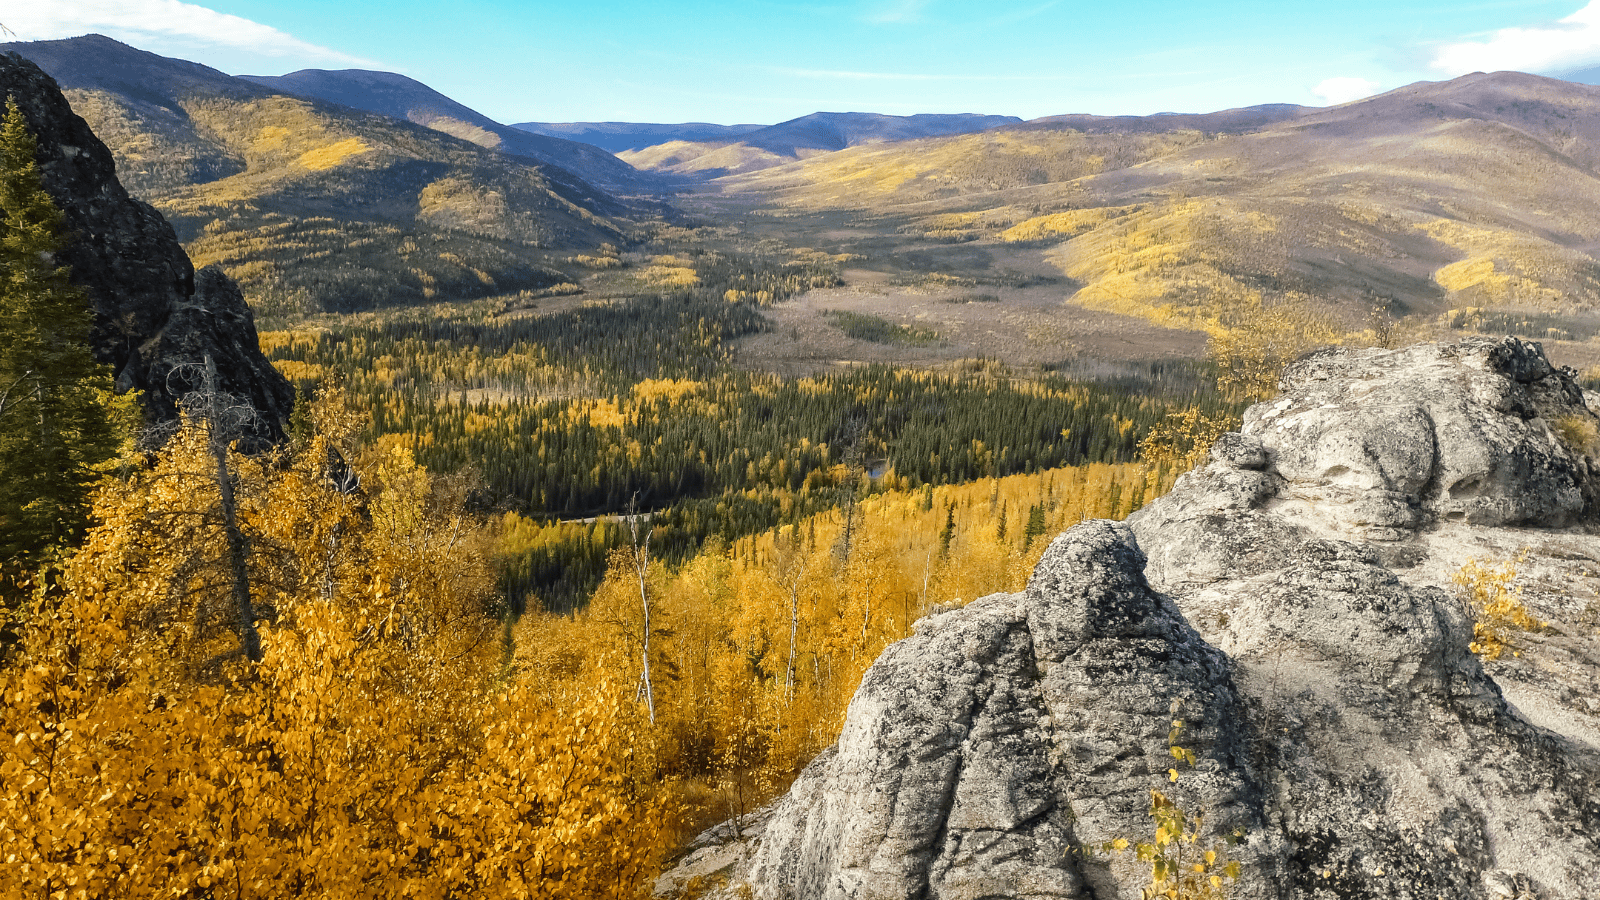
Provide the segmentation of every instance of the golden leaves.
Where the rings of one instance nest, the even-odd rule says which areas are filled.
[[[1471,651],[1490,660],[1497,660],[1512,643],[1514,632],[1538,631],[1545,624],[1531,614],[1521,600],[1522,588],[1511,586],[1526,555],[1497,566],[1472,558],[1452,576],[1452,580],[1462,591],[1464,598],[1475,615],[1474,639],[1469,646]]]
[[[315,172],[333,168],[352,156],[370,152],[372,148],[359,139],[353,137],[305,151],[295,160],[298,164]]]
[[[515,685],[498,685],[499,663],[481,598],[489,583],[479,528],[460,511],[461,486],[430,477],[395,447],[355,459],[363,493],[341,493],[326,472],[327,444],[319,432],[300,453],[270,465],[238,459],[238,495],[252,535],[251,564],[273,613],[261,626],[264,658],[255,666],[207,657],[228,640],[226,619],[192,615],[219,601],[206,571],[222,554],[209,516],[215,494],[193,477],[204,450],[186,434],[175,436],[153,469],[99,498],[101,526],[67,567],[60,591],[37,609],[23,635],[24,661],[0,675],[0,897],[43,895],[129,898],[202,895],[219,898],[457,896],[582,898],[632,895],[652,872],[671,816],[639,766],[632,710],[619,691],[603,684],[557,705]]]

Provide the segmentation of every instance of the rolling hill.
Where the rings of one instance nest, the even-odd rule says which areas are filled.
[[[280,76],[239,76],[246,80],[280,92],[324,100],[417,123],[472,142],[481,146],[559,166],[610,192],[632,193],[659,188],[658,181],[587,142],[543,134],[497,122],[408,77],[382,71],[306,69]]]
[[[958,240],[965,256],[1037,250],[1070,280],[1070,301],[1093,309],[1138,314],[1158,323],[1211,326],[1311,317],[1338,329],[1360,329],[1372,316],[1521,333],[1554,341],[1586,342],[1600,326],[1600,88],[1518,73],[1479,74],[1440,83],[1420,83],[1361,101],[1321,110],[1273,106],[1200,116],[1058,117],[972,135],[845,150],[722,179],[719,188],[797,209],[843,210],[940,241]]]
[[[943,135],[964,134],[1022,122],[1017,117],[968,114],[926,114],[905,117],[866,113],[837,113],[819,112],[746,133],[734,141],[670,141],[639,150],[618,153],[619,157],[642,169],[701,179],[755,171],[797,160],[865,144],[904,141]]]
[[[642,149],[671,141],[696,142],[735,140],[740,136],[767,127],[759,124],[746,124],[729,126],[706,123],[659,124],[651,123],[597,122],[556,123],[524,122],[512,126],[532,133],[587,143],[613,153]]]
[[[575,250],[621,239],[631,207],[565,170],[502,154],[410,122],[284,93],[192,63],[160,57],[98,35],[60,41],[11,44],[0,47],[31,59],[60,83],[74,108],[113,152],[123,184],[166,214],[198,265],[220,263],[237,279],[259,312],[290,315],[475,297],[543,288],[567,279],[550,265]]]
[[[1193,131],[1209,134],[1242,134],[1252,132],[1319,111],[1315,108],[1286,104],[1265,104],[1201,114],[1163,113],[1146,116],[1102,116],[1082,114],[1057,115],[1030,120],[1014,127],[1018,131],[1070,129],[1090,134],[1136,134]]]

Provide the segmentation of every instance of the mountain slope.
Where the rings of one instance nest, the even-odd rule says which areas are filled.
[[[1173,295],[1179,283],[1197,277],[1217,290],[1334,296],[1351,306],[1377,303],[1396,312],[1439,313],[1448,308],[1505,307],[1569,318],[1600,310],[1600,267],[1591,253],[1600,243],[1600,89],[1512,72],[1409,86],[1377,97],[1299,117],[1255,134],[1217,140],[1139,166],[1099,175],[1073,185],[1099,205],[1139,207],[1137,214],[1077,237],[1054,254],[1069,274],[1140,304]],[[1164,252],[1148,246],[1151,235],[1166,235]]]
[[[703,179],[748,172],[864,144],[912,140],[942,135],[965,134],[1022,122],[1017,117],[968,114],[927,114],[904,117],[865,113],[835,113],[819,112],[740,135],[737,141],[675,141],[617,155],[641,169]]]
[[[1241,134],[1248,133],[1319,111],[1315,108],[1286,104],[1264,104],[1209,113],[1195,114],[1164,113],[1146,116],[1101,116],[1082,114],[1057,115],[1030,120],[1015,127],[1018,131],[1071,129],[1091,134],[1125,134],[1194,131],[1211,134]]]
[[[900,141],[944,135],[968,133],[1021,122],[1017,117],[973,114],[924,114],[905,117],[866,113],[831,113],[822,112],[805,116],[743,135],[742,143],[785,156],[800,156],[812,152],[829,152],[868,143]]]
[[[729,190],[775,192],[800,205],[902,204],[1065,182],[1124,169],[1222,136],[1246,134],[1306,116],[1317,110],[1288,104],[1274,104],[1203,114],[1161,114],[1149,116],[1063,115],[1012,123],[977,133],[853,146],[828,155],[808,155],[800,160],[727,172],[750,177],[728,181]],[[669,149],[665,146],[646,151],[665,156]]]
[[[803,206],[870,206],[906,204],[1046,184],[1062,183],[1143,162],[1204,141],[1204,135],[1190,130],[1125,134],[1087,134],[1076,130],[1003,128],[972,134],[894,143],[870,144],[777,165],[731,172],[725,187],[732,191],[761,191]]]
[[[661,124],[650,123],[601,122],[551,123],[526,122],[516,123],[513,127],[528,132],[587,143],[612,153],[645,148],[674,141],[699,142],[736,139],[740,136],[767,127],[759,124],[746,124],[729,126],[706,123]]]
[[[63,41],[4,45],[37,63],[61,83],[69,100],[111,150],[130,192],[154,203],[173,223],[198,265],[220,263],[234,275],[259,311],[290,314],[365,308],[541,288],[565,279],[548,265],[568,251],[619,239],[629,207],[564,170],[523,161],[409,122],[285,94],[186,61],[167,59],[96,35]]]
[[[245,80],[284,93],[316,98],[409,121],[503,152],[523,156],[566,169],[585,180],[610,191],[633,192],[655,189],[657,180],[589,144],[503,125],[406,76],[381,71],[307,69],[280,76],[239,76]]]
[[[855,210],[943,240],[961,237],[963,254],[1006,254],[1036,247],[1073,283],[1072,302],[1095,309],[1138,314],[1159,322],[1213,327],[1254,321],[1264,307],[1271,322],[1300,316],[1342,329],[1360,329],[1374,314],[1583,342],[1600,330],[1600,88],[1515,73],[1497,73],[1415,85],[1335,108],[1261,107],[1200,116],[1054,117],[975,135],[848,150],[720,180],[726,192],[755,194],[791,207]]]

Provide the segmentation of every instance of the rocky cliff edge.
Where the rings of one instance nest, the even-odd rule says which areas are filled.
[[[1281,398],[1251,408],[1240,431],[1219,440],[1206,463],[1125,523],[1085,522],[1055,539],[1022,593],[994,595],[925,619],[875,663],[852,701],[842,735],[736,843],[714,829],[657,888],[669,895],[698,875],[724,893],[777,900],[1139,898],[1150,865],[1098,847],[1109,841],[1151,839],[1150,791],[1157,788],[1205,820],[1200,842],[1241,863],[1234,898],[1580,899],[1600,895],[1600,546],[1596,523],[1600,423],[1570,373],[1550,366],[1538,345],[1507,338],[1384,350],[1333,350],[1303,360],[1284,373]],[[1541,623],[1515,634],[1498,660],[1472,653],[1474,614],[1451,579],[1469,559],[1516,563],[1523,600]],[[1196,759],[1171,782],[1173,720]]]
[[[94,314],[90,345],[97,360],[112,366],[119,390],[141,389],[151,420],[172,421],[180,396],[198,387],[203,358],[210,354],[216,365],[220,390],[245,399],[257,414],[250,430],[255,440],[280,441],[293,403],[293,389],[261,353],[252,314],[237,286],[216,266],[196,272],[171,227],[154,207],[130,197],[117,179],[112,154],[72,110],[55,82],[33,63],[13,53],[0,53],[0,100],[15,99],[38,143],[38,160],[44,187],[63,211],[71,236],[59,259],[70,268],[70,279],[87,292]]]

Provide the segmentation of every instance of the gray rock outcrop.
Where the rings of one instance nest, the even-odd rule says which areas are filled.
[[[170,225],[151,205],[130,197],[117,180],[111,153],[72,110],[54,81],[34,64],[15,54],[0,54],[0,97],[15,99],[38,143],[38,158],[43,184],[64,214],[72,237],[59,257],[70,269],[71,280],[87,292],[94,314],[90,346],[97,360],[112,365],[119,389],[142,389],[150,419],[168,422],[176,417],[178,399],[198,386],[198,368],[207,354],[216,362],[220,389],[248,401],[257,413],[252,435],[259,440],[279,441],[293,403],[293,389],[260,352],[253,316],[236,285],[219,269],[211,266],[196,273]]]
[[[815,760],[771,810],[760,837],[731,854],[729,889],[769,900],[1139,898],[1150,865],[1099,848],[1112,839],[1149,840],[1152,788],[1205,815],[1199,847],[1215,847],[1242,867],[1230,897],[1580,900],[1600,891],[1600,652],[1600,543],[1595,526],[1597,423],[1569,373],[1550,367],[1537,346],[1509,338],[1386,350],[1329,351],[1286,371],[1281,399],[1251,409],[1241,432],[1223,437],[1206,464],[1125,523],[1085,522],[1054,540],[1023,593],[994,595],[926,619],[875,663],[852,701],[839,743]],[[1518,556],[1528,605],[1544,623],[1496,661],[1472,653],[1473,616],[1449,581],[1467,558]],[[1172,762],[1170,726],[1182,721],[1175,743],[1195,752],[1194,767]]]

